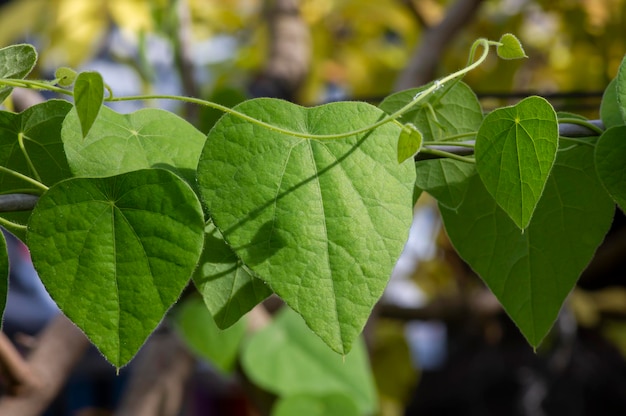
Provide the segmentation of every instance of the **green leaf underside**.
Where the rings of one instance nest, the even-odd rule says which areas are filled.
[[[240,321],[226,330],[220,330],[216,325],[210,313],[201,298],[191,297],[175,308],[174,321],[176,327],[186,344],[198,355],[214,365],[221,372],[227,374],[234,370],[240,344],[244,337],[246,330],[245,320]]]
[[[612,127],[626,124],[625,120],[623,119],[619,104],[617,100],[617,79],[613,79],[606,88],[603,95],[600,107],[600,117],[606,129]]]
[[[503,211],[497,205],[477,176],[472,177],[468,183],[467,196],[456,212],[440,205],[440,209],[448,235],[459,254],[483,279],[531,345],[537,347],[550,329],[557,316],[563,301],[590,260],[611,225],[615,205],[603,190],[596,177],[590,147],[580,146],[560,153],[532,220],[523,234]]]
[[[475,164],[463,162],[445,158],[440,159],[433,159],[416,162],[416,187],[427,192],[438,201],[438,203],[450,209],[455,210],[463,201],[466,194],[468,178],[476,173]]]
[[[239,257],[282,298],[303,317],[309,326],[335,351],[345,354],[361,331],[375,303],[381,296],[395,262],[405,242],[412,217],[412,196],[415,173],[412,164],[398,164],[395,145],[401,129],[389,123],[365,135],[338,140],[317,141],[280,134],[225,114],[210,133],[198,167],[198,180],[203,198],[214,222]],[[242,103],[237,109],[255,118],[297,131],[321,134],[342,132],[366,126],[384,117],[383,111],[364,103],[336,103],[308,109],[279,100],[258,99]]]
[[[596,145],[594,158],[598,175],[602,183],[607,191],[623,212],[626,212],[626,126],[618,126],[606,130],[601,136]]]
[[[80,121],[75,110],[70,111],[63,124],[62,136],[70,167],[76,176],[104,177],[147,168],[162,168],[171,170],[183,177],[190,183],[195,183],[195,171],[200,153],[206,137],[188,122],[172,113],[157,109],[143,109],[130,114],[120,114],[103,106],[88,134],[84,139],[81,134]]]
[[[413,123],[422,134],[424,143],[431,141],[441,141],[450,136],[477,131],[483,119],[483,114],[481,106],[474,92],[463,82],[452,82],[444,85],[438,90],[401,116],[400,121],[404,123]],[[390,114],[400,109],[413,99],[416,94],[426,89],[428,85],[423,87],[411,89],[399,92],[386,97],[379,106],[382,110]],[[426,105],[431,103],[432,111]]]
[[[558,145],[558,127],[556,115],[552,107],[545,99],[538,97],[529,97],[510,107],[499,108],[486,116],[478,132],[475,146],[476,168],[486,188],[500,206],[522,231],[528,226],[536,206],[540,199],[555,158]]]
[[[0,231],[0,330],[2,329],[3,319],[2,319],[6,305],[7,297],[8,293],[9,271],[9,260],[6,239],[1,229]]]
[[[622,61],[620,65],[616,79],[616,86],[617,100],[621,114],[623,124],[626,124],[626,55]]]
[[[199,265],[193,276],[194,284],[202,296],[218,327],[224,329],[229,327],[238,321],[241,317],[266,298],[273,292],[259,279],[254,277],[224,240],[221,234],[210,221],[205,228],[205,240],[203,252],[200,259]]]
[[[104,83],[101,75],[97,72],[89,72],[81,72],[77,77],[75,82],[74,93],[76,112],[80,121],[80,124],[83,137],[87,135],[101,110],[104,97]]]
[[[0,111],[0,165],[30,177],[38,180],[48,186],[71,176],[70,170],[64,153],[60,135],[61,125],[67,113],[72,107],[71,103],[61,100],[51,100],[35,105],[18,114],[4,111]],[[13,193],[27,193],[36,194],[42,191],[28,182],[7,173],[0,172],[0,193],[4,194]],[[0,213],[1,217],[20,224],[26,224],[30,211],[22,212]],[[34,172],[28,162],[19,142],[20,133],[28,157],[38,171]],[[17,229],[10,229],[20,239],[24,239],[24,232]]]
[[[34,68],[37,61],[37,53],[35,49],[32,45],[24,44],[19,44],[6,47],[0,49],[0,79],[12,78],[19,79],[25,78]],[[13,87],[0,88],[0,105],[10,94]]]
[[[132,358],[148,336],[155,328],[189,281],[202,249],[204,222],[200,204],[195,194],[186,183],[168,171],[155,169],[137,171],[109,178],[72,178],[54,185],[40,199],[30,218],[27,239],[34,264],[46,288],[59,307],[74,323],[80,327],[110,362],[117,367],[123,366]]]
[[[414,157],[419,151],[422,145],[422,133],[411,123],[407,123],[402,130],[398,142],[398,163],[401,163],[410,158]]]
[[[301,416],[358,416],[362,415],[354,401],[350,397],[345,394],[339,393],[333,393],[322,395],[315,395],[303,393],[280,398],[273,407],[271,416],[292,416],[296,415]]]
[[[373,414],[377,409],[377,401],[374,382],[370,368],[364,343],[360,339],[355,343],[352,351],[344,357],[336,355],[311,333],[300,317],[288,308],[284,308],[275,317],[271,324],[254,335],[244,347],[241,358],[242,365],[247,376],[256,384],[269,391],[284,397],[299,394],[324,395],[336,393],[342,393],[352,398],[359,408],[360,414]]]
[[[501,36],[499,42],[501,43],[497,47],[497,53],[500,58],[509,60],[514,59],[526,58],[527,56],[524,51],[520,41],[513,34],[508,33]]]

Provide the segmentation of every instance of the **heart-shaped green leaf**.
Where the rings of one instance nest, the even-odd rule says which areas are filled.
[[[450,209],[455,210],[463,201],[465,197],[467,188],[466,180],[476,172],[475,165],[471,163],[467,163],[451,159],[443,158],[420,161],[416,162],[416,187],[427,192],[437,200],[442,205]]]
[[[520,101],[517,105],[497,109],[486,116],[478,132],[475,146],[476,168],[486,188],[500,206],[513,220],[518,227],[523,230],[528,226],[536,206],[540,199],[556,156],[559,134],[556,114],[553,108],[545,99],[538,97],[530,97]]]
[[[60,100],[50,100],[31,107],[19,114],[8,112],[0,111],[0,166],[4,167],[39,181],[48,186],[71,176],[70,170],[64,153],[60,135],[61,125],[67,113],[72,107],[71,103]],[[19,193],[38,194],[42,191],[31,183],[6,172],[0,172],[0,193]],[[30,211],[23,212],[10,212],[0,214],[4,218],[19,224],[26,224]],[[11,228],[12,232],[21,239],[25,237],[24,232],[19,229]]]
[[[456,212],[439,205],[448,235],[459,254],[483,279],[532,346],[537,347],[550,329],[557,316],[563,302],[603,239],[611,224],[614,211],[614,204],[601,187],[595,173],[592,156],[592,149],[586,145],[560,152],[544,192],[529,226],[523,234],[493,200],[478,177],[474,176],[468,183],[467,196]]]
[[[377,409],[377,397],[364,343],[359,339],[350,353],[343,357],[336,355],[311,333],[300,317],[288,308],[283,308],[268,326],[254,335],[243,348],[241,362],[247,376],[258,385],[269,391],[284,397],[303,393],[318,395],[337,393],[343,393],[352,398],[359,407],[360,414],[373,414]]]
[[[106,107],[102,107],[86,138],[82,138],[80,121],[75,109],[66,116],[61,133],[70,167],[76,176],[102,177],[141,169],[157,167],[171,170],[183,177],[190,183],[195,183],[195,171],[200,153],[206,137],[188,122],[172,113],[157,109],[143,109],[130,114],[120,114]]]
[[[423,138],[421,133],[413,123],[408,123],[404,125],[399,138],[397,151],[398,153],[398,163],[401,163],[408,159],[414,157],[418,153],[422,146],[422,142]]]
[[[30,218],[27,239],[34,265],[49,293],[64,313],[81,328],[109,361],[117,367],[125,365],[135,354],[188,283],[202,250],[204,223],[200,204],[194,192],[184,181],[168,171],[154,169],[137,171],[107,178],[74,178],[63,181],[53,186],[41,197]]]
[[[200,259],[199,265],[194,274],[193,279],[196,287],[203,297],[206,306],[211,313],[218,327],[224,329],[236,323],[240,318],[272,293],[268,286],[254,276],[226,243],[221,234],[210,221],[205,228],[205,238],[204,249]]]
[[[623,123],[626,124],[626,55],[622,61],[620,65],[616,79],[616,85],[617,101],[619,105]]]
[[[88,71],[80,73],[76,79],[74,90],[74,96],[76,112],[80,121],[82,136],[85,137],[88,133],[96,119],[102,107],[104,96],[104,83],[101,75],[97,72]]]
[[[37,53],[34,47],[28,44],[18,44],[0,48],[0,78],[5,79],[9,78],[22,79],[26,77],[34,68],[37,61]],[[5,87],[0,89],[0,105],[10,94],[13,87]]]
[[[595,163],[597,172],[600,180],[609,194],[619,206],[623,212],[626,212],[626,126],[622,125],[617,127],[610,128],[601,135],[595,147]]]
[[[419,103],[412,109],[403,114],[400,119],[403,123],[413,123],[422,134],[424,143],[431,141],[454,140],[449,138],[460,134],[476,132],[482,122],[483,114],[481,106],[475,94],[470,87],[462,82],[452,82],[445,85]],[[423,87],[411,89],[399,92],[386,97],[379,106],[382,110],[390,114],[400,109],[413,100],[415,96],[426,89],[428,85]]]
[[[395,144],[401,130],[390,122],[371,132],[339,140],[320,141],[283,134],[253,124],[231,115],[225,115],[210,132],[198,166],[198,181],[203,198],[214,222],[238,257],[304,318],[308,325],[332,348],[340,353],[346,353],[361,331],[374,305],[382,294],[396,260],[403,248],[412,219],[412,198],[416,171],[412,164],[398,164]],[[258,99],[242,103],[236,109],[258,119],[305,134],[334,134],[368,126],[386,116],[381,110],[364,103],[335,103],[313,108],[303,108],[281,100]]]
[[[9,269],[9,262],[6,239],[1,229],[0,230],[0,330],[2,329],[2,325],[3,321],[2,318],[6,304],[7,297],[8,293]]]
[[[516,59],[527,58],[521,43],[517,37],[512,34],[508,33],[503,35],[502,35],[499,41],[499,45],[497,47],[497,53],[500,58],[508,60]]]
[[[271,416],[291,416],[295,415],[302,416],[359,416],[363,414],[359,410],[353,399],[343,393],[332,393],[321,395],[317,395],[302,393],[281,398],[277,401],[272,410]]]
[[[220,330],[217,326],[201,298],[193,297],[185,300],[174,309],[174,323],[180,335],[193,352],[205,359],[222,372],[228,374],[234,370],[240,345],[246,332],[246,320],[241,320],[226,330]]]

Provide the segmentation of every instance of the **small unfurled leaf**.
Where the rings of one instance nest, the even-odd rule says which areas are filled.
[[[193,278],[196,287],[203,297],[206,306],[211,313],[218,327],[224,329],[236,323],[240,318],[272,293],[267,285],[253,275],[224,240],[221,234],[210,221],[205,228],[205,240],[203,252]]]
[[[594,159],[598,176],[607,191],[619,206],[623,212],[626,212],[626,126],[611,127],[601,135],[595,147],[595,155]]]
[[[101,75],[97,72],[81,72],[76,78],[74,90],[74,97],[76,110],[80,123],[81,131],[83,137],[87,136],[101,109],[104,97],[104,83]]]
[[[530,97],[521,101],[516,105],[497,109],[486,116],[477,134],[475,148],[476,168],[486,188],[500,206],[513,220],[522,231],[526,228],[540,199],[556,156],[559,136],[556,113],[550,104],[542,97]]]
[[[35,66],[37,61],[37,53],[34,47],[28,44],[19,44],[5,47],[0,49],[0,78],[5,79],[11,78],[18,79],[23,79],[30,73]],[[11,87],[5,87],[0,89],[0,104],[9,96],[13,88]]]
[[[174,309],[174,323],[186,344],[197,354],[212,364],[223,373],[230,373],[234,370],[240,345],[246,331],[246,320],[241,320],[224,331],[218,328],[209,311],[201,299],[197,297],[192,297],[185,300]]]
[[[377,400],[374,383],[363,341],[358,339],[350,353],[342,357],[334,353],[307,328],[302,318],[288,308],[283,308],[269,325],[257,333],[244,345],[241,360],[246,375],[259,386],[280,396],[286,397],[297,394],[305,394],[324,395],[336,393],[342,393],[350,397],[358,406],[360,414],[373,414],[377,407]]]
[[[77,73],[74,69],[66,67],[59,67],[55,72],[55,77],[58,81],[58,85],[64,87],[68,87],[72,85],[75,81],[77,77]]]
[[[512,34],[508,33],[501,36],[499,43],[500,43],[497,47],[497,53],[500,58],[508,60],[527,58],[521,43],[517,37]]]
[[[408,123],[404,125],[399,138],[397,150],[398,152],[398,163],[401,163],[408,159],[414,157],[418,153],[421,148],[423,138],[421,133],[415,125],[411,123]]]
[[[63,312],[82,330],[109,361],[117,367],[123,366],[133,357],[188,283],[202,250],[204,225],[203,214],[200,203],[189,185],[171,172],[159,169],[150,169],[131,172],[109,178],[72,178],[53,185],[39,200],[29,220],[27,240],[35,267],[48,292]]]

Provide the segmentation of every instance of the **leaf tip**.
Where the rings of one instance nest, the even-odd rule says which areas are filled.
[[[507,33],[502,35],[497,46],[496,50],[499,57],[506,60],[511,60],[515,59],[528,58],[519,39],[514,35],[510,33]]]

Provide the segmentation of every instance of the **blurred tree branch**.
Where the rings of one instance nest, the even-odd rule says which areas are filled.
[[[252,95],[279,98],[294,101],[297,91],[308,74],[311,61],[311,37],[309,28],[300,15],[299,0],[266,0],[265,7],[270,36],[269,54],[266,64],[261,74],[255,79],[250,88]]]
[[[449,8],[445,16],[440,23],[435,26],[426,29],[405,69],[398,78],[395,87],[397,91],[423,85],[436,77],[436,70],[441,60],[441,56],[450,42],[460,31],[466,25],[474,18],[483,0],[456,0]]]

